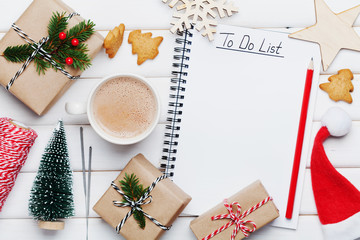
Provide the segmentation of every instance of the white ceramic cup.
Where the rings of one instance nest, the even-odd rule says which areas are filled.
[[[98,135],[104,139],[112,143],[120,145],[127,145],[136,143],[146,138],[154,129],[159,121],[160,113],[160,103],[159,96],[155,89],[148,83],[146,79],[138,75],[132,74],[116,74],[104,78],[91,90],[90,94],[86,103],[82,102],[67,102],[65,106],[66,112],[73,115],[87,114],[90,123],[93,128]],[[93,102],[95,94],[100,87],[106,82],[118,77],[129,77],[137,80],[147,85],[155,97],[157,107],[155,117],[153,121],[149,127],[142,133],[134,137],[130,138],[123,138],[114,136],[108,133],[101,128],[94,116],[93,106]]]

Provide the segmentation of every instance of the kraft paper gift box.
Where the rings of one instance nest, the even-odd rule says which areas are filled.
[[[46,71],[45,74],[40,75],[36,72],[36,68],[33,61],[15,81],[9,91],[38,115],[44,114],[70,86],[75,80],[71,80],[62,73],[51,68]],[[59,0],[34,0],[21,16],[15,23],[18,27],[28,35],[32,39],[37,43],[42,38],[48,36],[47,27],[53,12],[57,12],[61,13],[65,12],[68,14],[75,11]],[[5,87],[18,70],[22,67],[23,63],[15,63],[7,61],[2,55],[0,58],[0,84]],[[10,30],[6,34],[0,41],[0,51],[2,54],[8,46],[13,46],[25,44],[26,42],[9,26]],[[92,60],[101,49],[103,44],[103,36],[96,32],[85,42],[88,46],[89,51],[87,53]],[[74,16],[69,21],[68,29],[84,20],[81,16]],[[64,69],[74,76],[81,74],[81,71],[68,66]]]
[[[225,219],[212,220],[211,217],[223,214],[227,214],[229,213],[222,202],[217,205],[213,208],[201,215],[190,223],[190,228],[198,239],[202,239],[221,227],[232,221],[229,218]],[[241,214],[261,202],[269,196],[262,183],[258,180],[237,193],[228,199],[228,203],[229,205],[234,202],[238,202],[241,207]],[[242,219],[243,221],[250,220],[256,224],[256,231],[265,225],[269,223],[278,217],[279,213],[277,208],[272,200],[271,200],[266,203]],[[229,240],[235,228],[235,223],[233,225],[210,238],[212,240]],[[241,230],[239,230],[234,240],[242,240],[245,236]],[[248,223],[244,225],[251,230],[254,227]],[[237,213],[237,208],[234,204],[232,212]],[[251,233],[249,233],[250,237]]]
[[[155,187],[151,192],[152,200],[150,204],[143,205],[141,206],[144,212],[148,214],[165,226],[170,226],[180,214],[190,201],[191,197],[188,195],[169,179],[167,178],[157,183]],[[120,207],[114,206],[113,201],[122,201],[123,198],[111,185],[105,193],[95,205],[92,209],[100,216],[115,230],[116,227],[131,209],[130,207]],[[153,183],[155,179],[163,174],[148,161],[142,154],[139,154],[131,159],[124,169],[114,181],[117,186],[120,187],[119,181],[124,179],[126,173],[130,176],[133,172],[139,180],[139,184],[143,184],[144,188],[148,187]],[[140,229],[132,214],[127,220],[120,231],[121,235],[130,240],[145,240],[159,239],[160,237],[166,230],[163,230],[146,217],[146,225],[144,229]]]

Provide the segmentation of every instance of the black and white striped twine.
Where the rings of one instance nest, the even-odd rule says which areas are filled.
[[[138,201],[134,201],[130,199],[127,195],[122,192],[119,187],[117,187],[113,180],[111,184],[111,185],[118,193],[122,195],[127,202],[125,203],[124,203],[120,201],[113,201],[113,204],[118,207],[131,207],[131,209],[122,220],[115,228],[117,233],[119,233],[121,229],[127,220],[133,213],[136,210],[141,212],[155,224],[159,227],[164,230],[168,230],[172,227],[170,226],[168,227],[163,225],[154,218],[148,214],[143,211],[140,207],[141,205],[145,205],[151,203],[152,199],[152,195],[149,195],[158,182],[168,177],[166,176],[168,175],[163,175],[159,177],[149,186],[149,187],[147,191],[145,193]]]
[[[9,90],[13,84],[16,79],[20,76],[37,54],[40,54],[42,57],[59,70],[70,79],[73,80],[77,79],[81,76],[73,76],[65,70],[59,66],[59,64],[53,60],[50,54],[45,51],[42,47],[49,39],[49,35],[48,37],[43,37],[38,43],[33,40],[14,23],[13,22],[12,27],[17,34],[29,44],[30,44],[34,51],[27,59],[20,69],[16,73],[14,76],[6,86],[6,90]],[[81,15],[73,11],[67,18],[68,22],[72,17],[76,15]]]

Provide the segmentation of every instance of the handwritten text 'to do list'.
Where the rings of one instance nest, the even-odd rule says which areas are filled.
[[[220,32],[220,36],[221,40],[217,42],[216,48],[220,49],[229,50],[247,53],[256,54],[274,57],[285,58],[282,54],[283,45],[282,47],[282,41],[275,41],[277,42],[267,40],[265,37],[261,39],[256,38],[256,39],[252,38],[251,35],[245,34],[237,37],[235,33],[227,32]]]

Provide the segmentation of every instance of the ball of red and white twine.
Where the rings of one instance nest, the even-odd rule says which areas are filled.
[[[17,125],[12,119],[8,118],[0,118],[0,212],[2,208],[6,199],[15,183],[17,176],[25,162],[28,156],[30,149],[34,143],[37,137],[37,133],[33,130],[29,128],[23,128]]]

